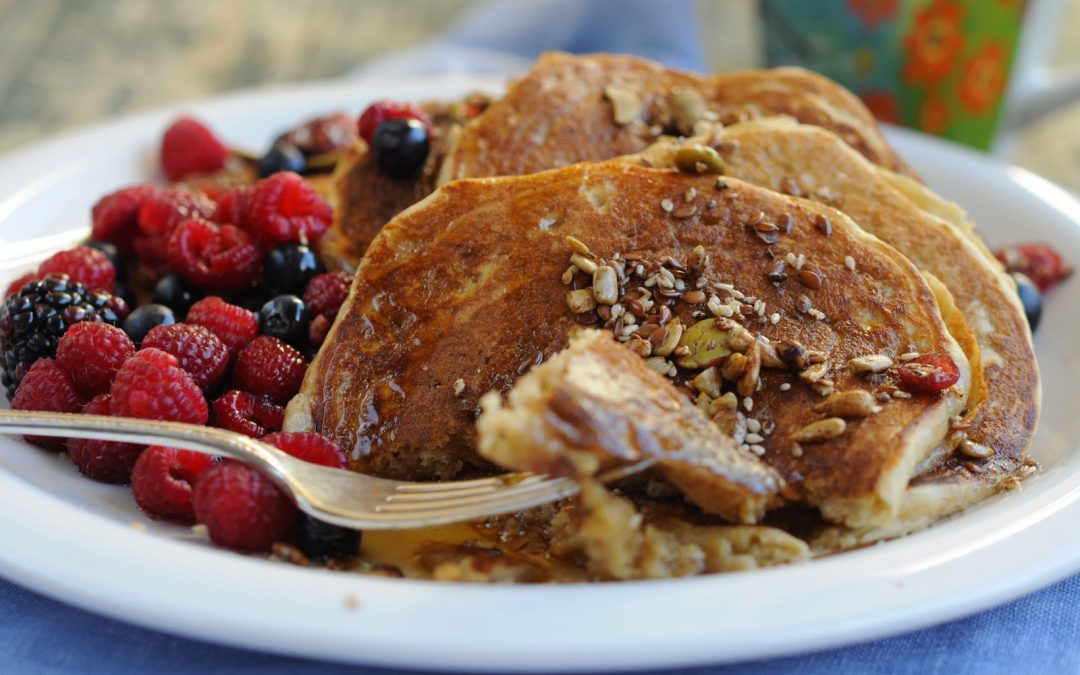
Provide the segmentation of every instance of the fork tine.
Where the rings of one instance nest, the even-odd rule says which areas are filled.
[[[577,490],[577,484],[569,479],[549,479],[520,489],[516,487],[512,489],[492,490],[464,497],[450,496],[442,500],[402,501],[387,499],[376,509],[382,513],[392,513],[412,516],[430,512],[441,512],[459,508],[471,510],[494,508],[501,508],[501,504],[513,505],[544,496],[557,493],[574,494]]]
[[[385,497],[387,502],[416,502],[483,495],[497,491],[514,491],[530,487],[551,480],[544,476],[531,476],[515,483],[509,483],[496,477],[487,481],[479,482],[475,485],[462,487],[456,483],[442,483],[438,489],[419,491],[409,490],[410,485],[397,486],[394,492]]]
[[[532,474],[522,474],[509,474],[469,480],[456,480],[451,482],[431,483],[406,482],[396,485],[394,489],[396,493],[441,493],[453,489],[477,487],[508,487],[531,483],[547,479],[547,476]]]

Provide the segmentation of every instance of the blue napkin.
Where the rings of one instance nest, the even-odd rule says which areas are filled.
[[[362,65],[354,74],[411,75],[437,73],[510,74],[525,70],[534,57],[545,50],[636,53],[685,70],[704,69],[691,0],[501,0],[478,6],[434,42]],[[1080,673],[1080,575],[1025,598],[969,618],[901,636],[813,654],[721,667],[666,671],[673,675],[705,673],[947,673],[951,675],[1028,672],[1051,673]],[[394,671],[322,663],[224,647],[142,629],[75,609],[0,579],[0,673],[158,673],[357,673],[375,675]]]

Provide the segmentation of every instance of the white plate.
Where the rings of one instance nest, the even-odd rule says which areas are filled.
[[[126,489],[100,485],[79,477],[70,462],[10,440],[0,442],[0,574],[71,604],[127,621],[206,640],[290,654],[374,664],[460,670],[641,668],[725,662],[846,644],[945,621],[1009,600],[1080,570],[1080,539],[1074,532],[1080,517],[1080,416],[1075,413],[1074,383],[1080,379],[1080,354],[1073,345],[1080,327],[1075,279],[1049,297],[1036,344],[1044,375],[1044,412],[1033,452],[1045,469],[1019,492],[994,498],[963,515],[906,539],[797,566],[747,573],[668,581],[552,587],[488,587],[373,578],[292,567],[220,551],[190,540],[186,530],[152,523],[138,512]],[[24,246],[36,247],[43,236],[86,226],[90,205],[105,192],[150,176],[159,136],[177,108],[62,137],[0,159],[0,255],[9,259]],[[931,186],[968,207],[991,243],[1042,238],[1055,243],[1071,261],[1080,263],[1080,207],[1069,195],[1028,173],[999,165],[966,150],[897,130],[889,136]],[[341,108],[356,111],[374,97],[415,98],[451,96],[491,81],[445,79],[324,84],[233,96],[183,108],[203,117],[230,142],[261,148],[274,134],[310,114]]]

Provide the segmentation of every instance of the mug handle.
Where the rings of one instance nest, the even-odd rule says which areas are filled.
[[[1026,11],[1019,48],[1012,69],[1012,75],[1006,100],[1005,120],[1002,129],[1004,135],[1011,135],[1048,113],[1080,98],[1080,65],[1062,69],[1052,69],[1046,65],[1055,42],[1053,37],[1059,35],[1064,5],[1063,0],[1031,0]]]

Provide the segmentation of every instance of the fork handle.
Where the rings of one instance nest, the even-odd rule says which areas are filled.
[[[230,458],[254,464],[280,478],[284,472],[278,455],[285,454],[263,443],[253,442],[248,438],[227,430],[181,423],[97,415],[11,410],[0,410],[0,434],[24,434],[53,437],[79,438],[149,445],[162,445]]]

